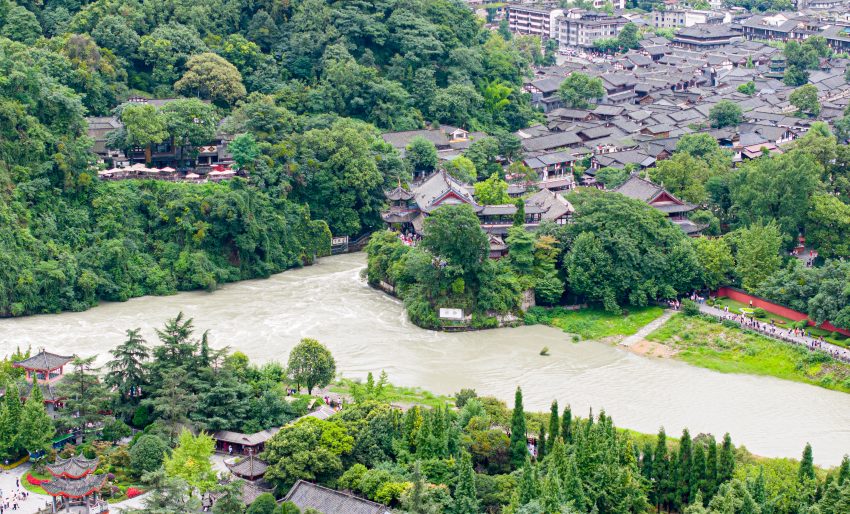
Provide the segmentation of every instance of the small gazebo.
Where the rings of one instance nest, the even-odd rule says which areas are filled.
[[[41,485],[48,494],[53,497],[53,513],[59,512],[62,508],[69,510],[72,505],[81,506],[87,514],[99,514],[108,512],[108,503],[98,499],[98,494],[108,477],[104,474],[94,474],[99,464],[99,458],[88,459],[81,455],[65,459],[57,458],[56,462],[47,466],[47,470],[54,477],[49,481],[45,481]]]
[[[73,360],[73,356],[64,356],[51,353],[41,349],[39,353],[26,359],[14,362],[13,366],[25,370],[27,382],[32,382],[34,375],[40,383],[51,383],[60,380],[64,375],[64,366]]]

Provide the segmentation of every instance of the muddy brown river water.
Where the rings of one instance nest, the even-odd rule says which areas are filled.
[[[419,329],[408,322],[400,302],[368,287],[358,276],[365,263],[364,253],[325,258],[314,266],[282,273],[270,278],[227,285],[215,292],[194,292],[165,297],[143,297],[123,303],[107,303],[85,312],[0,320],[0,356],[10,353],[17,346],[43,347],[57,353],[87,355],[98,354],[101,361],[108,359],[108,350],[122,341],[125,329],[139,327],[150,342],[155,340],[154,329],[181,310],[195,319],[197,329],[209,329],[213,346],[230,346],[257,361],[286,360],[289,349],[303,337],[314,337],[328,346],[336,357],[339,371],[346,377],[364,377],[368,371],[386,370],[392,383],[449,394],[467,386],[511,402],[516,384],[522,385],[527,409],[546,410],[553,398],[581,415],[604,408],[619,426],[654,433],[663,424],[671,436],[688,427],[692,434],[730,432],[734,441],[763,456],[798,457],[807,441],[813,444],[816,463],[835,466],[850,449],[850,395],[768,377],[717,373],[675,361],[640,356],[610,345],[594,342],[572,343],[567,335],[558,330],[540,326],[462,333],[439,333]],[[543,345],[551,348],[549,358],[538,355]]]

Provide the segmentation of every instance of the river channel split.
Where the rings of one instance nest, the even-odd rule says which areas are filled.
[[[719,438],[728,430],[735,442],[762,456],[799,457],[806,442],[812,442],[816,463],[835,466],[850,449],[850,395],[768,377],[717,373],[675,361],[636,355],[623,349],[596,342],[573,343],[567,334],[552,328],[536,326],[461,333],[442,333],[423,330],[409,323],[399,301],[366,286],[359,276],[365,262],[364,253],[323,258],[314,266],[282,273],[267,279],[230,284],[213,293],[193,292],[164,297],[144,297],[121,303],[107,303],[85,312],[0,320],[0,355],[8,355],[18,346],[84,356],[98,354],[100,363],[109,359],[108,350],[123,341],[125,329],[140,327],[149,342],[157,341],[153,330],[181,311],[194,319],[198,330],[210,330],[211,345],[242,351],[255,361],[285,361],[289,351],[302,337],[313,337],[327,345],[337,359],[338,369],[345,377],[365,377],[366,372],[386,370],[393,384],[419,387],[448,395],[464,387],[511,402],[516,385],[522,385],[527,410],[547,410],[552,399],[571,404],[574,412],[584,417],[590,408],[607,411],[618,426],[654,433],[663,424],[671,436],[688,426],[692,436],[710,432]],[[543,358],[538,351],[548,345],[551,355]]]

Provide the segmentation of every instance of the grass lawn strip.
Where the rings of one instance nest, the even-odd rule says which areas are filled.
[[[627,336],[635,334],[638,330],[663,314],[663,309],[656,306],[649,307],[630,307],[621,314],[615,314],[599,309],[592,308],[576,310],[568,310],[561,308],[546,309],[538,307],[531,308],[526,315],[526,323],[531,324],[541,323],[557,327],[568,333],[579,335],[582,339],[600,339],[613,336]]]
[[[725,373],[741,373],[770,376],[814,385],[843,392],[850,392],[850,365],[833,359],[821,352],[812,352],[804,348],[775,340],[749,331],[725,326],[712,320],[678,314],[672,318],[664,325],[647,336],[648,340],[667,345],[677,351],[675,357],[693,365]]]

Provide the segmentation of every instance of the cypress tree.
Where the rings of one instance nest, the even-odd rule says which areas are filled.
[[[850,513],[850,482],[846,481],[841,488],[841,492],[838,500],[835,506],[834,513]]]
[[[5,452],[6,456],[14,458],[19,456],[20,449],[19,430],[22,408],[20,397],[20,392],[18,387],[13,381],[7,387],[3,401],[2,410],[0,413],[0,452]]]
[[[540,462],[545,458],[547,450],[546,439],[546,433],[545,424],[541,423],[539,432],[537,454],[537,458]]]
[[[845,481],[850,477],[850,458],[848,455],[844,455],[839,470],[837,478],[837,482],[839,486],[843,486]]]
[[[562,486],[564,490],[564,498],[567,502],[571,501],[576,509],[580,512],[584,512],[587,508],[588,500],[584,490],[584,486],[579,475],[577,463],[574,455],[570,455],[566,462],[568,463],[566,478],[562,477]]]
[[[837,514],[840,512],[835,510],[840,501],[841,489],[836,482],[831,482],[826,487],[823,496],[818,504],[821,514]]]
[[[644,446],[640,463],[641,475],[649,482],[651,482],[653,475],[653,449],[652,444],[648,441],[646,441]]]
[[[718,475],[718,485],[732,479],[734,473],[735,463],[734,448],[729,433],[725,433],[719,457],[717,476]]]
[[[530,459],[526,458],[526,462],[522,469],[518,489],[518,494],[519,506],[525,505],[533,500],[538,498],[539,494],[538,489],[536,469],[534,465],[530,461]]]
[[[691,468],[693,455],[692,452],[692,443],[688,429],[684,429],[680,440],[677,463],[677,498],[679,507],[689,504],[690,490]]]
[[[798,472],[798,481],[802,483],[808,480],[815,480],[815,474],[813,462],[812,447],[808,442],[804,449]]]
[[[515,400],[514,409],[512,415],[510,441],[510,458],[513,469],[519,468],[528,460],[527,437],[526,423],[523,406],[523,401],[521,388],[517,387],[515,395]]]
[[[668,479],[668,460],[666,434],[663,427],[659,431],[657,438],[655,450],[653,458],[653,489],[651,499],[658,511],[666,502]]]
[[[760,507],[764,507],[767,500],[766,485],[763,466],[760,466],[758,475],[751,485],[750,490],[752,496],[754,500]]]
[[[708,447],[706,463],[706,483],[705,487],[706,495],[706,499],[711,499],[716,492],[717,486],[718,461],[717,446],[715,438],[710,435],[708,443]]]
[[[571,409],[569,405],[567,405],[564,410],[563,415],[561,421],[561,427],[560,434],[563,439],[565,443],[572,443],[572,420]]]
[[[698,493],[705,490],[706,468],[705,450],[701,444],[696,444],[693,454],[693,458],[691,468],[690,488],[689,497],[689,502],[693,503]]]
[[[478,507],[477,492],[475,482],[475,474],[472,467],[471,458],[468,453],[464,453],[461,459],[458,474],[458,480],[454,496],[454,507],[453,512],[456,514],[478,514]]]
[[[562,487],[558,473],[554,466],[550,466],[547,474],[544,480],[542,490],[541,503],[544,509],[544,512],[553,513],[561,512],[562,498]]]
[[[558,405],[557,400],[553,400],[550,410],[549,427],[549,448],[551,448],[556,440],[559,436],[559,424]]]

